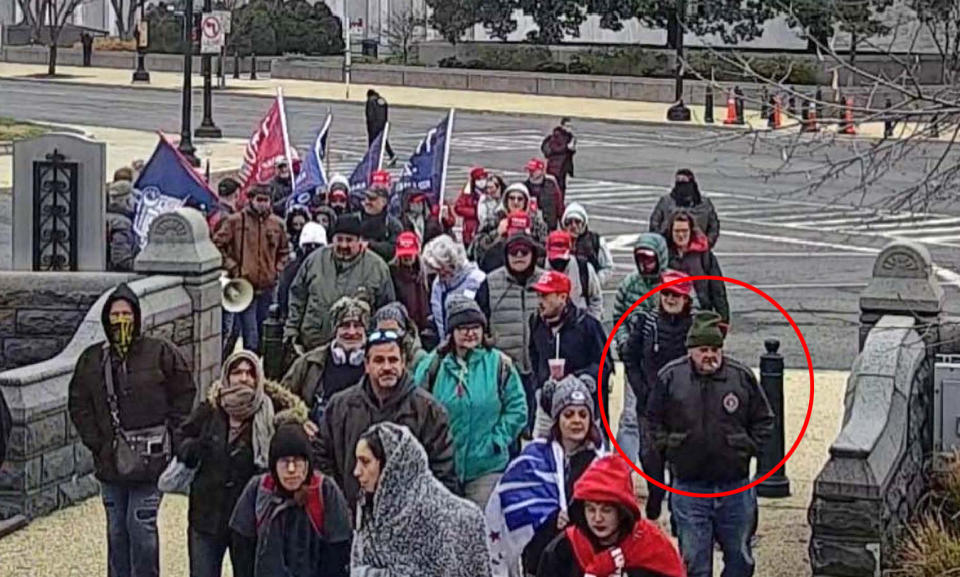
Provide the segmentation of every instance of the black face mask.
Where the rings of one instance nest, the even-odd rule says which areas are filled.
[[[549,264],[553,270],[561,272],[565,271],[569,263],[569,259],[549,259]]]
[[[686,206],[692,205],[696,201],[697,193],[697,187],[695,183],[691,182],[676,182],[674,188],[675,194],[675,198],[679,204]]]

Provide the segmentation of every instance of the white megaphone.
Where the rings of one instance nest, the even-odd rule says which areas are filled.
[[[220,277],[221,287],[221,296],[222,306],[225,311],[232,313],[238,313],[248,309],[254,298],[254,289],[250,282],[242,278],[235,279],[231,279],[224,275]]]

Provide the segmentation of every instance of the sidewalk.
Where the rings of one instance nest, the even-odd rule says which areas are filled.
[[[90,138],[107,143],[107,151],[106,182],[112,181],[113,172],[118,168],[130,165],[135,159],[148,160],[157,144],[159,136],[154,132],[120,129],[97,126],[73,125],[53,125],[84,133]],[[243,139],[224,138],[217,140],[194,139],[197,155],[204,163],[200,171],[206,170],[206,160],[210,159],[210,170],[212,174],[222,171],[233,171],[240,167],[247,141]],[[0,190],[12,187],[13,174],[12,155],[0,156]],[[179,135],[168,135],[172,140],[179,141]]]
[[[363,103],[368,89],[373,88],[383,92],[392,106],[466,110],[498,113],[549,116],[557,118],[567,116],[584,119],[655,124],[671,126],[709,126],[716,129],[745,130],[745,127],[725,126],[723,122],[727,112],[720,97],[714,113],[716,124],[705,124],[702,119],[703,107],[691,106],[693,120],[688,123],[672,123],[665,120],[669,104],[637,101],[531,95],[504,93],[389,86],[351,85],[348,99],[345,84],[299,80],[256,80],[228,78],[226,93],[265,96],[271,96],[282,86],[285,97],[292,98]],[[66,77],[55,81],[66,83],[131,87],[142,89],[181,90],[183,74],[152,71],[150,85],[132,85],[130,70],[103,68],[85,68],[60,66],[57,71]],[[22,79],[46,73],[46,65],[0,63],[0,78]],[[882,138],[883,124],[879,122],[856,126],[860,137]],[[767,130],[766,120],[762,119],[757,111],[747,111],[745,119],[750,129]],[[899,124],[896,135],[900,137],[914,128]],[[198,75],[192,84],[196,90],[203,84]],[[795,123],[793,128],[782,128],[783,133],[796,133]],[[832,125],[825,130],[836,131],[836,126]],[[950,136],[944,135],[940,138],[947,141]]]
[[[807,551],[809,536],[807,512],[814,479],[828,455],[828,447],[838,432],[842,416],[843,396],[847,373],[838,371],[817,371],[814,409],[807,433],[787,467],[793,496],[780,500],[761,499],[759,538],[755,551],[757,574],[766,577],[801,577],[810,575]],[[106,575],[106,541],[104,515],[99,498],[92,498],[79,505],[40,519],[0,541],[0,554],[4,577],[59,577],[67,575]],[[184,577],[188,576],[186,533],[187,527],[186,498],[171,496],[164,498],[158,523],[160,527],[162,574],[168,577]],[[808,399],[808,381],[806,372],[788,370],[785,381],[785,397],[787,401],[787,445],[791,445],[803,421]],[[622,400],[622,387],[617,384],[611,400],[611,413],[618,415]],[[714,575],[720,575],[721,564],[717,563]]]

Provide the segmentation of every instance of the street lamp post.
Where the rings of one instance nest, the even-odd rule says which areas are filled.
[[[140,18],[138,23],[137,34],[137,68],[132,77],[133,82],[139,82],[150,83],[150,74],[145,68],[145,56],[146,44],[143,33],[147,26],[145,16],[144,6],[145,0],[140,0],[139,13]]]
[[[222,138],[222,132],[214,123],[212,116],[212,55],[208,54],[202,54],[201,58],[203,81],[203,118],[200,126],[196,130],[194,135],[198,138]],[[212,9],[212,0],[204,0],[204,13],[209,13]],[[199,31],[202,35],[203,30]]]
[[[689,108],[686,107],[683,101],[683,78],[684,74],[683,57],[684,32],[683,27],[683,21],[686,10],[686,0],[676,0],[675,28],[676,51],[675,74],[675,104],[668,109],[667,118],[670,121],[691,121],[691,114]]]
[[[200,162],[195,153],[195,148],[192,142],[191,124],[192,102],[192,64],[195,23],[193,9],[193,0],[186,0],[184,27],[185,42],[184,47],[184,70],[182,100],[181,137],[178,149],[191,164],[196,167],[200,167]]]

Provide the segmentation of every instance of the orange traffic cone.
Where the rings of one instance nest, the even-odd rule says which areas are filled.
[[[774,129],[780,128],[782,121],[782,113],[780,101],[780,97],[776,95],[773,99],[773,108],[768,118],[768,127]]]
[[[724,122],[725,125],[729,125],[738,124],[735,95],[732,90],[728,95],[727,106],[727,113]]]
[[[854,116],[852,106],[853,98],[848,96],[845,100],[844,126],[841,131],[842,134],[851,135],[857,135],[854,123]]]

